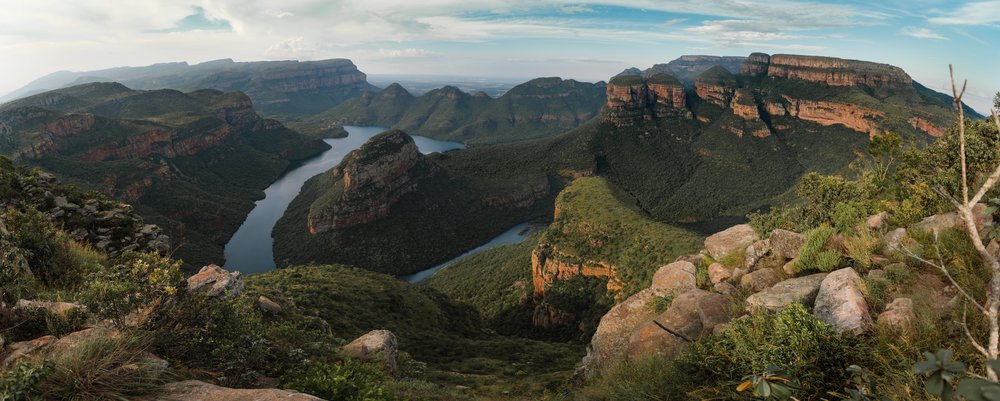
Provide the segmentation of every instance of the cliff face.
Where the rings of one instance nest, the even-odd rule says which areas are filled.
[[[605,120],[617,126],[635,125],[637,119],[642,120],[649,120],[674,115],[690,118],[691,114],[686,107],[685,92],[683,85],[673,76],[663,73],[658,73],[647,79],[639,76],[617,76],[608,83],[606,89],[606,106],[609,111]]]
[[[350,153],[343,162],[329,173],[335,182],[334,190],[340,193],[330,195],[332,199],[321,198],[315,201],[310,208],[308,220],[309,231],[313,234],[365,224],[388,216],[390,209],[402,196],[415,190],[420,180],[437,172],[438,168],[422,155],[411,137],[400,131],[394,130],[375,136],[360,148]]]
[[[912,86],[912,80],[901,68],[890,65],[856,60],[848,60],[830,57],[791,55],[780,54],[771,56],[761,53],[753,53],[742,66],[741,72],[748,75],[759,76],[765,75],[769,77],[793,79],[824,83],[831,86],[866,86],[872,88],[906,88]]]
[[[769,106],[769,110],[781,113],[783,108],[789,115],[803,120],[810,121],[826,126],[838,124],[859,132],[869,134],[874,134],[878,127],[877,120],[885,116],[883,112],[845,103],[805,100],[794,99],[787,96],[783,96],[787,103],[785,107],[774,105]]]
[[[616,277],[616,267],[605,262],[589,260],[581,260],[560,252],[557,246],[542,243],[532,251],[531,257],[532,265],[532,277],[534,293],[540,295],[544,295],[545,288],[557,280],[564,280],[575,276],[596,277],[609,278],[607,286],[608,291],[615,291],[621,288],[621,283]]]

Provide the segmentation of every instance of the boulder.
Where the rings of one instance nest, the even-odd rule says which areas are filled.
[[[740,224],[732,227],[707,237],[704,242],[705,248],[714,260],[720,260],[731,254],[745,249],[759,239],[758,235],[750,225],[746,224]]]
[[[816,274],[785,280],[778,283],[763,291],[750,295],[746,300],[747,308],[751,310],[765,309],[772,311],[776,311],[794,303],[799,303],[807,306],[811,306],[815,299],[822,281],[827,275],[827,273]]]
[[[0,372],[23,358],[41,354],[43,351],[57,340],[55,336],[47,335],[33,340],[13,343],[0,352]]]
[[[748,246],[745,251],[745,258],[743,266],[750,271],[754,270],[759,260],[772,251],[768,240],[764,240],[759,240]]]
[[[799,251],[805,242],[805,235],[782,229],[774,229],[768,239],[772,249],[775,253],[792,260],[798,256]]]
[[[736,292],[736,288],[733,284],[723,281],[725,282],[716,283],[713,287],[715,291],[721,294],[726,295],[730,295]]]
[[[814,315],[819,319],[831,324],[840,332],[850,331],[856,334],[863,332],[871,326],[872,322],[869,313],[869,308],[860,289],[863,280],[853,269],[848,267],[830,273],[823,279],[816,297],[814,308]]]
[[[710,280],[713,284],[717,284],[724,281],[729,280],[732,276],[732,269],[725,266],[720,263],[712,263],[708,268],[708,273]]]
[[[898,228],[885,234],[883,238],[885,245],[884,249],[888,252],[896,251],[899,247],[906,236],[906,228]]]
[[[265,311],[272,313],[279,313],[282,311],[282,307],[277,303],[262,295],[258,298],[257,303],[258,307]]]
[[[694,264],[686,261],[678,261],[666,265],[659,268],[653,277],[651,288],[654,290],[661,290],[670,293],[679,293],[691,289],[696,288],[697,284],[696,277],[696,268]]]
[[[957,212],[950,212],[941,214],[929,216],[913,226],[914,229],[926,230],[933,232],[938,232],[945,229],[958,227],[963,228],[965,223]],[[981,236],[984,235],[986,230],[993,222],[992,215],[986,212],[988,207],[986,204],[980,203],[973,207],[973,218]]]
[[[782,280],[781,279],[780,275],[772,269],[761,269],[747,274],[741,277],[740,282],[740,286],[754,292],[758,292],[770,287]]]
[[[388,373],[393,374],[397,372],[398,349],[398,344],[396,336],[390,331],[386,330],[373,330],[356,339],[343,347],[342,352],[345,356],[367,362],[376,358],[381,362]]]
[[[730,313],[730,302],[728,297],[718,293],[711,293],[700,298],[697,303],[697,309],[704,331],[712,331],[716,326],[727,323],[731,320]]]
[[[884,211],[877,214],[870,216],[866,219],[866,228],[873,230],[878,230],[882,228],[886,225],[886,221],[888,217],[888,213]]]
[[[698,289],[693,289],[675,297],[669,308],[664,312],[652,320],[643,323],[631,333],[628,340],[627,355],[630,360],[634,360],[652,355],[656,355],[668,358],[674,357],[687,346],[689,342],[697,338],[704,329],[698,307],[699,301],[712,294],[706,291]]]
[[[161,388],[158,394],[137,399],[141,401],[271,401],[323,401],[322,399],[309,395],[289,390],[269,389],[233,389],[214,385],[194,380],[170,383]]]
[[[886,306],[886,310],[878,316],[877,323],[884,326],[891,328],[898,331],[907,331],[912,330],[916,321],[912,299],[900,297],[895,299]]]
[[[601,319],[590,344],[587,355],[584,357],[581,369],[584,376],[589,378],[594,376],[608,368],[618,365],[624,358],[627,352],[630,335],[642,324],[649,321],[657,316],[656,311],[646,305],[651,301],[665,294],[662,290],[655,290],[648,288],[630,296],[624,301],[611,308]]]
[[[16,310],[22,310],[29,311],[42,309],[56,315],[66,316],[74,312],[86,313],[87,308],[83,305],[77,303],[57,302],[47,301],[25,300],[23,299],[18,301],[14,308]]]
[[[787,262],[782,266],[782,270],[787,276],[791,277],[795,275],[796,273],[795,268],[795,264],[797,261],[797,259],[794,259]]]
[[[241,273],[237,271],[230,272],[214,264],[211,264],[204,267],[196,274],[187,279],[188,290],[192,292],[200,292],[209,297],[219,297],[224,298],[231,295],[236,296],[241,293],[244,285]]]
[[[691,255],[683,255],[678,257],[675,261],[684,261],[692,263],[696,266],[700,265],[704,258],[704,255],[700,254],[693,254]]]

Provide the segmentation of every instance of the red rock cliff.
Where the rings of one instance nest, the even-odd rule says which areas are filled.
[[[742,73],[750,75],[765,75],[769,77],[793,79],[824,83],[833,86],[865,86],[873,88],[898,88],[912,86],[912,80],[903,70],[897,67],[885,64],[854,60],[849,60],[830,57],[810,56],[779,54],[771,56],[760,53],[752,53],[741,69]]]

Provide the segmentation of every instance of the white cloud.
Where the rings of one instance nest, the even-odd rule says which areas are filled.
[[[441,53],[430,51],[425,49],[419,48],[389,49],[379,48],[373,56],[376,58],[381,58],[385,59],[392,58],[414,58],[438,56]]]
[[[567,14],[593,13],[596,11],[591,8],[584,5],[565,5],[560,8],[560,11]]]
[[[271,10],[267,10],[264,14],[280,19],[288,17],[293,17],[294,13],[286,11]]]
[[[670,19],[663,22],[662,25],[667,26],[671,26],[679,24],[684,22],[688,20],[685,18],[673,18],[675,19]]]
[[[987,25],[1000,23],[1000,0],[993,0],[989,1],[979,1],[967,3],[956,9],[936,17],[929,18],[928,21],[933,24],[946,25]]]
[[[905,27],[900,31],[905,35],[922,39],[948,40],[948,38],[938,33],[927,28]]]
[[[301,58],[308,58],[313,53],[312,49],[307,48],[302,37],[295,37],[273,44],[264,51],[264,55],[265,55],[271,58],[288,58],[292,59]]]

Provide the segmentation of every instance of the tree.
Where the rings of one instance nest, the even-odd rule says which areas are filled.
[[[953,101],[958,112],[959,156],[961,171],[961,198],[957,198],[941,186],[934,187],[935,191],[952,203],[964,223],[966,232],[991,274],[984,302],[971,295],[969,291],[958,284],[949,272],[942,260],[931,262],[906,251],[910,256],[914,256],[926,263],[939,269],[969,304],[986,317],[989,329],[985,345],[971,333],[963,317],[963,325],[966,336],[975,349],[990,361],[997,360],[1000,355],[1000,263],[997,256],[988,251],[978,231],[973,209],[996,184],[1000,177],[1000,163],[977,190],[970,196],[970,189],[966,157],[965,118],[962,100],[967,82],[963,82],[961,90],[956,87],[952,67],[949,66],[953,95]],[[999,372],[990,363],[985,368],[987,378],[996,383]],[[1000,130],[1000,119],[996,110],[992,110],[992,121]]]
[[[994,108],[996,109],[1000,109],[1000,91],[998,91],[995,95],[993,99],[994,103]]]

